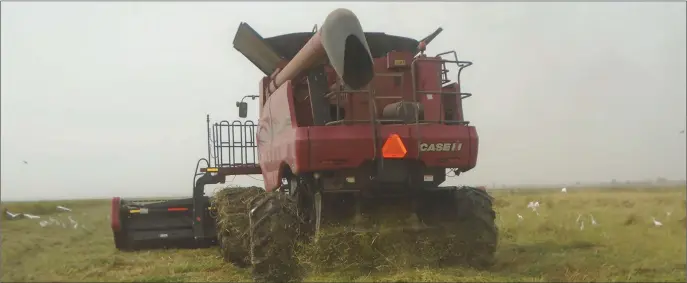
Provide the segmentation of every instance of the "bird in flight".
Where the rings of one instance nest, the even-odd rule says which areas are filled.
[[[28,165],[28,162],[24,160],[23,163]]]
[[[684,134],[685,132],[685,130],[683,130],[679,132],[681,133],[679,134]]]

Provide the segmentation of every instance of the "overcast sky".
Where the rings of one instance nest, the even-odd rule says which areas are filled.
[[[2,199],[190,195],[193,170],[197,159],[206,155],[205,113],[216,119],[237,119],[235,101],[243,96],[257,93],[261,72],[232,47],[231,41],[240,21],[247,22],[265,37],[292,32],[310,31],[314,24],[321,25],[329,11],[344,6],[357,14],[365,31],[378,31],[420,39],[441,26],[445,31],[428,47],[428,54],[456,49],[462,59],[476,63],[462,73],[463,90],[475,94],[464,103],[466,118],[479,128],[480,148],[477,168],[449,182],[478,184],[587,182],[632,179],[685,178],[685,135],[678,134],[685,126],[686,82],[685,3],[298,3],[172,2],[168,3],[80,2],[75,3],[3,2],[2,6],[1,161]],[[242,184],[262,185],[246,176],[233,180]],[[251,118],[257,117],[257,106],[251,105]]]

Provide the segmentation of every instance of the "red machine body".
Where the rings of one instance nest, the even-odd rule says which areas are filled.
[[[275,64],[274,71],[260,81],[260,115],[257,134],[258,159],[267,192],[279,188],[284,178],[291,174],[317,173],[332,177],[328,191],[346,187],[360,189],[370,186],[369,180],[373,181],[385,165],[397,174],[412,172],[416,181],[429,186],[437,186],[445,180],[446,169],[453,169],[457,174],[475,168],[478,151],[478,137],[476,128],[463,119],[462,101],[471,94],[461,92],[460,81],[450,82],[447,78],[447,64],[455,64],[460,69],[469,66],[470,62],[458,61],[455,52],[447,52],[434,57],[424,56],[424,45],[429,42],[377,33],[365,33],[355,28],[332,31],[327,21],[319,32],[281,35],[270,39],[272,47],[282,51],[282,60]],[[403,158],[384,158],[382,146],[393,133],[399,136],[406,150]],[[338,57],[328,53],[326,46],[344,45],[347,53]],[[380,178],[380,182],[390,185],[409,181],[396,178]],[[365,47],[371,61],[366,65],[366,53],[353,49]],[[349,177],[353,177],[359,182],[344,182]],[[455,55],[451,60],[443,59],[443,55]],[[350,81],[360,85],[354,88],[346,80]],[[416,110],[405,111],[400,108]]]
[[[441,123],[441,120],[462,119],[462,98],[444,93],[460,93],[460,85],[455,83],[439,88],[443,59],[420,57],[414,70],[407,66],[394,70],[388,68],[387,62],[398,56],[409,62],[415,60],[409,52],[395,52],[374,60],[376,78],[369,87],[380,97],[400,96],[409,101],[418,100],[425,109],[425,120],[418,124],[378,125],[377,140],[382,142],[376,143],[370,123],[357,123],[323,126],[313,126],[310,104],[297,101],[309,95],[307,82],[292,80],[286,82],[267,98],[263,90],[260,96],[262,105],[257,136],[260,167],[264,178],[266,191],[279,188],[285,172],[299,173],[360,168],[365,162],[381,158],[381,146],[391,134],[399,134],[407,150],[406,159],[420,160],[431,173],[445,174],[445,170],[431,170],[437,168],[458,168],[462,173],[475,167],[478,153],[478,135],[475,127],[470,125]],[[345,113],[344,120],[370,120],[369,110],[370,96],[365,93],[358,93],[342,98],[341,107]],[[378,114],[389,104],[399,100],[396,98],[381,98],[377,100]],[[456,117],[448,117],[442,106],[451,104],[456,111]],[[393,80],[411,82],[415,76],[417,89],[413,89],[413,83],[395,84]],[[443,151],[444,144],[455,145],[454,150]],[[425,146],[433,146],[434,150],[425,150]],[[329,77],[336,76],[330,70]]]

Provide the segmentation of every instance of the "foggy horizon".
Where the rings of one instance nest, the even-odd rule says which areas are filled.
[[[654,180],[660,177],[675,181],[687,179],[685,126],[687,97],[685,2],[528,3],[406,2],[393,3],[337,2],[308,3],[226,2],[6,2],[2,4],[1,31],[1,121],[0,187],[2,200],[93,198],[151,196],[191,196],[191,182],[197,160],[207,156],[206,113],[214,120],[239,120],[235,103],[244,96],[257,94],[262,72],[231,46],[239,22],[246,22],[264,37],[311,30],[316,23],[320,27],[330,10],[345,7],[357,14],[364,30],[421,39],[441,26],[444,31],[426,48],[429,55],[455,49],[461,59],[475,63],[460,74],[463,90],[474,94],[463,102],[466,120],[476,127],[480,139],[477,167],[456,178],[448,178],[444,185],[473,184],[566,184]],[[224,185],[262,186],[261,176],[239,176]],[[282,12],[302,4],[310,13],[296,16]],[[249,119],[257,120],[258,104],[249,101]]]

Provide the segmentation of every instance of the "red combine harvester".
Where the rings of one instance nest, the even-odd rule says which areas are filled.
[[[482,188],[459,186],[440,187],[449,172],[458,175],[475,167],[478,153],[478,136],[474,126],[464,119],[462,101],[472,94],[461,92],[460,71],[473,63],[459,60],[455,50],[428,57],[424,52],[427,46],[443,29],[438,30],[421,40],[372,32],[364,32],[356,16],[350,10],[340,9],[331,12],[319,30],[263,38],[246,23],[240,23],[233,46],[265,74],[259,84],[259,99],[260,111],[258,123],[237,121],[208,124],[208,158],[198,162],[193,197],[189,199],[150,201],[112,199],[112,225],[116,246],[122,250],[154,244],[189,243],[199,247],[217,243],[216,216],[204,191],[205,185],[223,183],[228,175],[263,174],[264,195],[254,200],[245,210],[249,223],[242,234],[250,239],[249,251],[235,251],[250,254],[249,263],[227,255],[226,259],[240,265],[252,264],[256,275],[284,265],[284,259],[292,258],[294,236],[313,235],[326,224],[348,225],[354,227],[377,220],[375,212],[392,211],[397,217],[417,220],[415,227],[452,227],[472,232],[464,240],[470,247],[466,254],[474,256],[474,263],[487,264],[492,260],[498,239],[491,196]],[[457,79],[453,82],[448,79],[448,64],[457,66]],[[241,119],[247,117],[247,103],[237,102]]]

